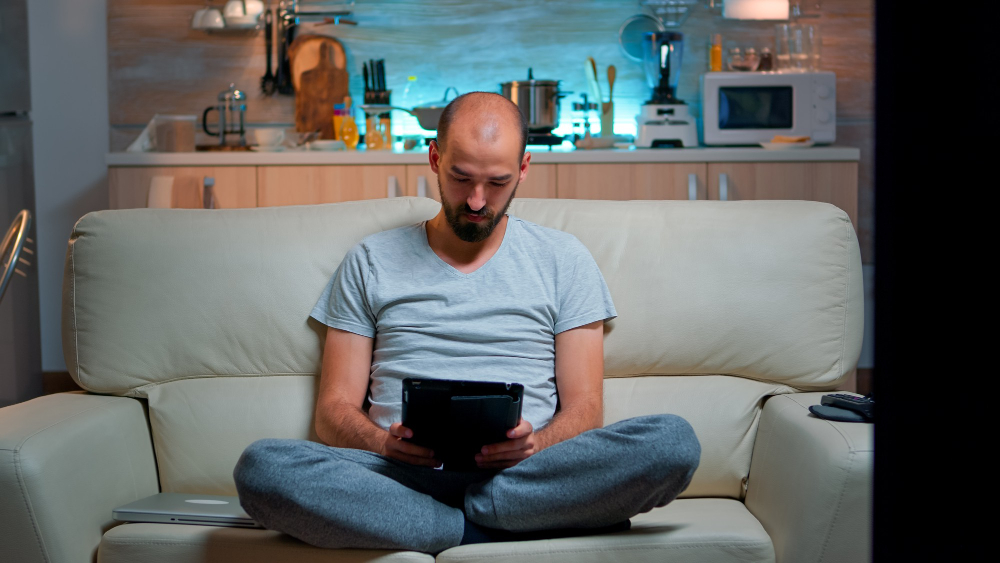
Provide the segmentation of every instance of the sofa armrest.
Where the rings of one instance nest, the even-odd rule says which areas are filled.
[[[766,402],[762,412],[753,452],[745,502],[748,509],[761,523],[772,539],[778,562],[865,562],[871,559],[873,424],[832,422],[817,418],[807,410],[810,405],[819,404],[823,393],[798,393],[772,397]]]
[[[147,419],[142,405],[137,399],[94,395],[76,392],[50,395],[0,409],[0,560],[25,563],[44,562],[92,562],[104,532],[115,524],[112,518],[113,508],[158,492],[157,474]]]

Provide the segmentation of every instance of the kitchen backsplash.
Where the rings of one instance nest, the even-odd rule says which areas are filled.
[[[618,71],[614,89],[616,132],[634,132],[634,117],[649,94],[640,65],[626,58],[618,44],[618,29],[627,18],[643,11],[637,1],[577,0],[356,0],[353,17],[359,25],[309,25],[310,31],[338,37],[346,51],[351,94],[359,101],[363,90],[361,66],[367,59],[385,59],[386,81],[395,105],[411,106],[441,98],[448,85],[462,92],[477,90],[498,91],[500,82],[525,79],[531,67],[535,78],[561,80],[561,90],[570,93],[562,102],[560,117],[564,122],[576,116],[571,107],[587,89],[584,65],[587,56],[595,57],[604,94],[607,96],[607,67],[613,63]],[[294,124],[294,99],[290,96],[262,96],[259,82],[265,71],[265,35],[209,33],[190,29],[192,14],[206,4],[198,0],[108,0],[109,102],[112,150],[123,150],[155,113],[200,115],[232,81],[247,93],[247,119],[250,124]],[[859,228],[866,254],[872,244],[865,239],[872,223],[871,167],[873,100],[873,8],[871,0],[824,0],[818,17],[807,21],[819,25],[822,33],[821,68],[837,73],[838,144],[856,146],[862,150]],[[707,70],[709,38],[714,32],[741,45],[772,46],[774,22],[726,21],[701,4],[679,30],[685,35],[684,60],[678,94],[700,116],[699,75]],[[399,115],[393,129],[417,127],[411,116]]]

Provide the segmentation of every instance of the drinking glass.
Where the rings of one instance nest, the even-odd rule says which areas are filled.
[[[820,55],[820,35],[818,26],[801,24],[777,24],[775,30],[775,56],[778,72],[802,72],[818,70]]]

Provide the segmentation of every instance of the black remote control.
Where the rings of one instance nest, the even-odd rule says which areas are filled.
[[[874,415],[874,400],[868,397],[840,393],[824,395],[821,399],[821,404],[849,410],[862,415],[867,419],[871,420]]]

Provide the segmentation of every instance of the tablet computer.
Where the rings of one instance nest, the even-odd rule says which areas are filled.
[[[403,382],[402,425],[413,430],[413,437],[407,441],[432,449],[436,458],[442,461],[446,470],[474,470],[478,468],[475,462],[475,456],[483,446],[508,440],[506,433],[520,422],[524,385],[513,383],[447,380],[439,379],[405,378]]]

